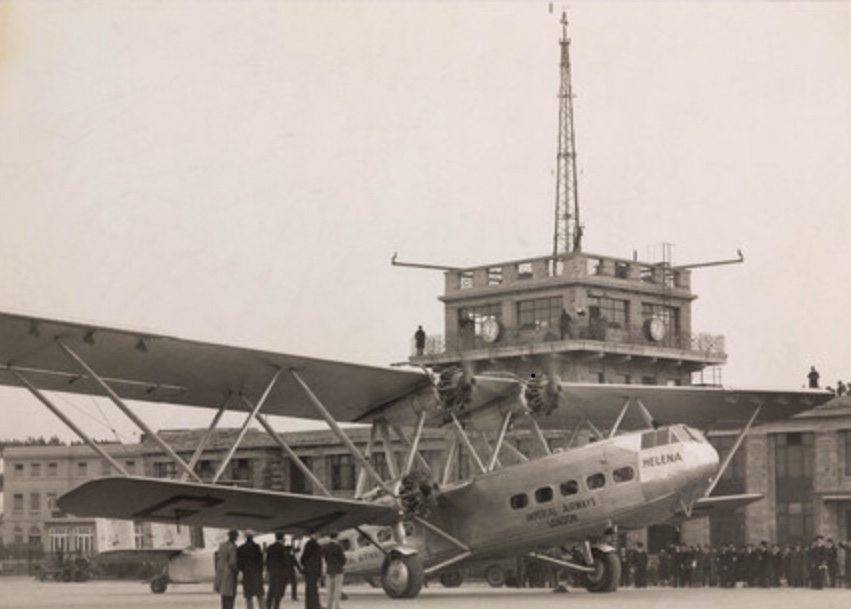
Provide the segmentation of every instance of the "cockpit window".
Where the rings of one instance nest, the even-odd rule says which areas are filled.
[[[388,528],[383,528],[378,531],[377,537],[379,542],[385,542],[389,541],[392,537],[392,531]]]
[[[671,443],[671,433],[669,428],[664,428],[645,432],[642,436],[642,449],[652,448],[658,446],[663,446]]]
[[[684,426],[679,425],[672,428],[671,429],[676,441],[682,442],[689,441],[690,438]]]

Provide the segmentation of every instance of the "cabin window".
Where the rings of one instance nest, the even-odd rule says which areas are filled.
[[[535,490],[535,498],[536,502],[541,503],[550,502],[553,498],[553,489],[550,487],[543,487]]]
[[[525,508],[528,504],[528,496],[524,493],[513,495],[510,499],[510,504],[513,509],[520,509]]]
[[[351,540],[347,538],[342,538],[344,539],[340,539],[340,545],[344,552],[348,552],[352,549]]]
[[[586,482],[588,489],[591,490],[602,488],[606,483],[605,475],[601,473],[597,473],[587,477]]]
[[[560,487],[560,491],[562,496],[569,496],[578,493],[579,487],[577,480],[570,480],[565,482],[561,483]]]
[[[365,534],[360,534],[357,538],[357,545],[360,547],[364,547],[368,545],[371,543]]]
[[[613,470],[612,475],[613,481],[616,483],[620,483],[627,482],[635,478],[635,474],[634,469],[630,466],[625,466],[620,468]]]
[[[386,542],[391,540],[392,536],[391,530],[387,528],[383,528],[378,531],[377,537],[379,542]]]

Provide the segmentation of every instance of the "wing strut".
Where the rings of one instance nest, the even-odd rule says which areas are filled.
[[[457,418],[455,414],[450,412],[451,419],[455,425],[458,436],[465,445],[468,450],[469,451],[481,473],[485,473],[486,469],[473,445]]]
[[[246,396],[242,396],[243,401],[252,408],[249,415],[246,418],[237,436],[215,474],[212,483],[217,483],[228,466],[236,450],[243,439],[249,426],[255,418],[265,403],[270,393],[276,384],[281,372],[278,368],[256,405],[252,405]]]
[[[299,469],[312,483],[320,492],[327,496],[332,497],[332,493],[327,489],[311,470],[294,451],[272,427],[266,418],[263,414],[258,413],[256,418],[266,431],[279,446],[295,464]]]
[[[367,480],[367,471],[363,468],[359,468],[358,475],[354,497],[359,499],[363,497],[365,492]],[[374,423],[371,427],[369,439],[368,443],[364,451],[364,457],[366,460],[370,460],[377,435],[377,429]]]
[[[128,472],[114,459],[83,431],[78,427],[41,392],[34,386],[14,368],[10,368],[11,371],[26,388],[87,444],[92,448],[114,468],[123,475],[127,476]]]
[[[426,411],[422,410],[419,415],[414,436],[411,442],[408,442],[400,427],[394,425],[393,429],[404,443],[409,445],[408,453],[405,460],[403,472],[406,476],[412,470],[415,458],[418,457],[422,458],[418,450],[419,444],[422,434],[426,417]]]
[[[743,428],[738,435],[733,445],[727,454],[710,486],[704,494],[705,497],[709,497],[725,472],[742,443],[747,433],[748,433],[762,408],[762,404],[759,404],[755,409],[747,424]]]
[[[631,399],[632,398],[628,397],[609,433],[609,438],[613,438],[617,432],[628,410],[631,403]]]
[[[452,473],[452,469],[455,462],[459,447],[459,440],[456,434],[456,436],[452,438],[452,442],[447,453],[441,480],[441,486],[446,486],[449,482]]]
[[[492,471],[496,465],[497,461],[498,455],[504,443],[504,440],[512,419],[512,412],[508,411],[505,415],[503,421],[497,441],[492,453],[491,458],[488,464],[488,471]]]
[[[395,495],[382,478],[368,461],[363,456],[352,441],[343,431],[329,412],[306,383],[295,370],[289,369],[292,376],[302,388],[312,404],[320,415],[326,422],[331,430],[350,452],[361,467],[366,470],[376,483],[386,492],[391,495]]]
[[[61,341],[57,339],[57,344],[63,351],[105,391],[110,399],[150,438],[162,448],[167,455],[191,478],[200,482],[200,478],[177,453],[135,414],[112,389],[106,382],[89,367],[87,363]]]
[[[217,427],[219,422],[225,411],[227,405],[230,400],[231,396],[229,395],[219,408],[204,436],[194,452],[188,464],[193,471],[204,450],[212,437],[213,433]],[[182,481],[186,481],[187,475],[184,471],[180,479]]]
[[[380,418],[374,424],[378,426],[378,430],[384,447],[385,458],[388,468],[388,472],[391,480],[397,480],[399,477],[399,471],[397,455],[391,440],[386,419]]]

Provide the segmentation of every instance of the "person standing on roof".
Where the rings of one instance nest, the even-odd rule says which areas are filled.
[[[809,388],[819,388],[819,379],[820,375],[816,369],[815,366],[811,366],[810,371],[807,376],[809,383]]]
[[[422,356],[424,352],[426,340],[426,334],[423,329],[421,325],[420,325],[415,333],[414,337],[415,341],[416,352],[418,356]]]

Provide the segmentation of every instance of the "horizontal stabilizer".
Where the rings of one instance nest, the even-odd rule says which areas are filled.
[[[364,524],[389,525],[398,519],[396,510],[388,506],[347,499],[322,497],[274,491],[182,482],[173,480],[130,477],[110,477],[95,480],[82,484],[59,498],[58,505],[62,511],[78,516],[115,518],[231,529],[250,529],[260,532],[279,531],[300,534],[313,530],[347,529]]]
[[[693,517],[709,515],[711,513],[724,510],[732,510],[740,508],[762,499],[764,495],[757,493],[746,493],[742,494],[704,497],[697,500],[694,505],[692,515]]]

